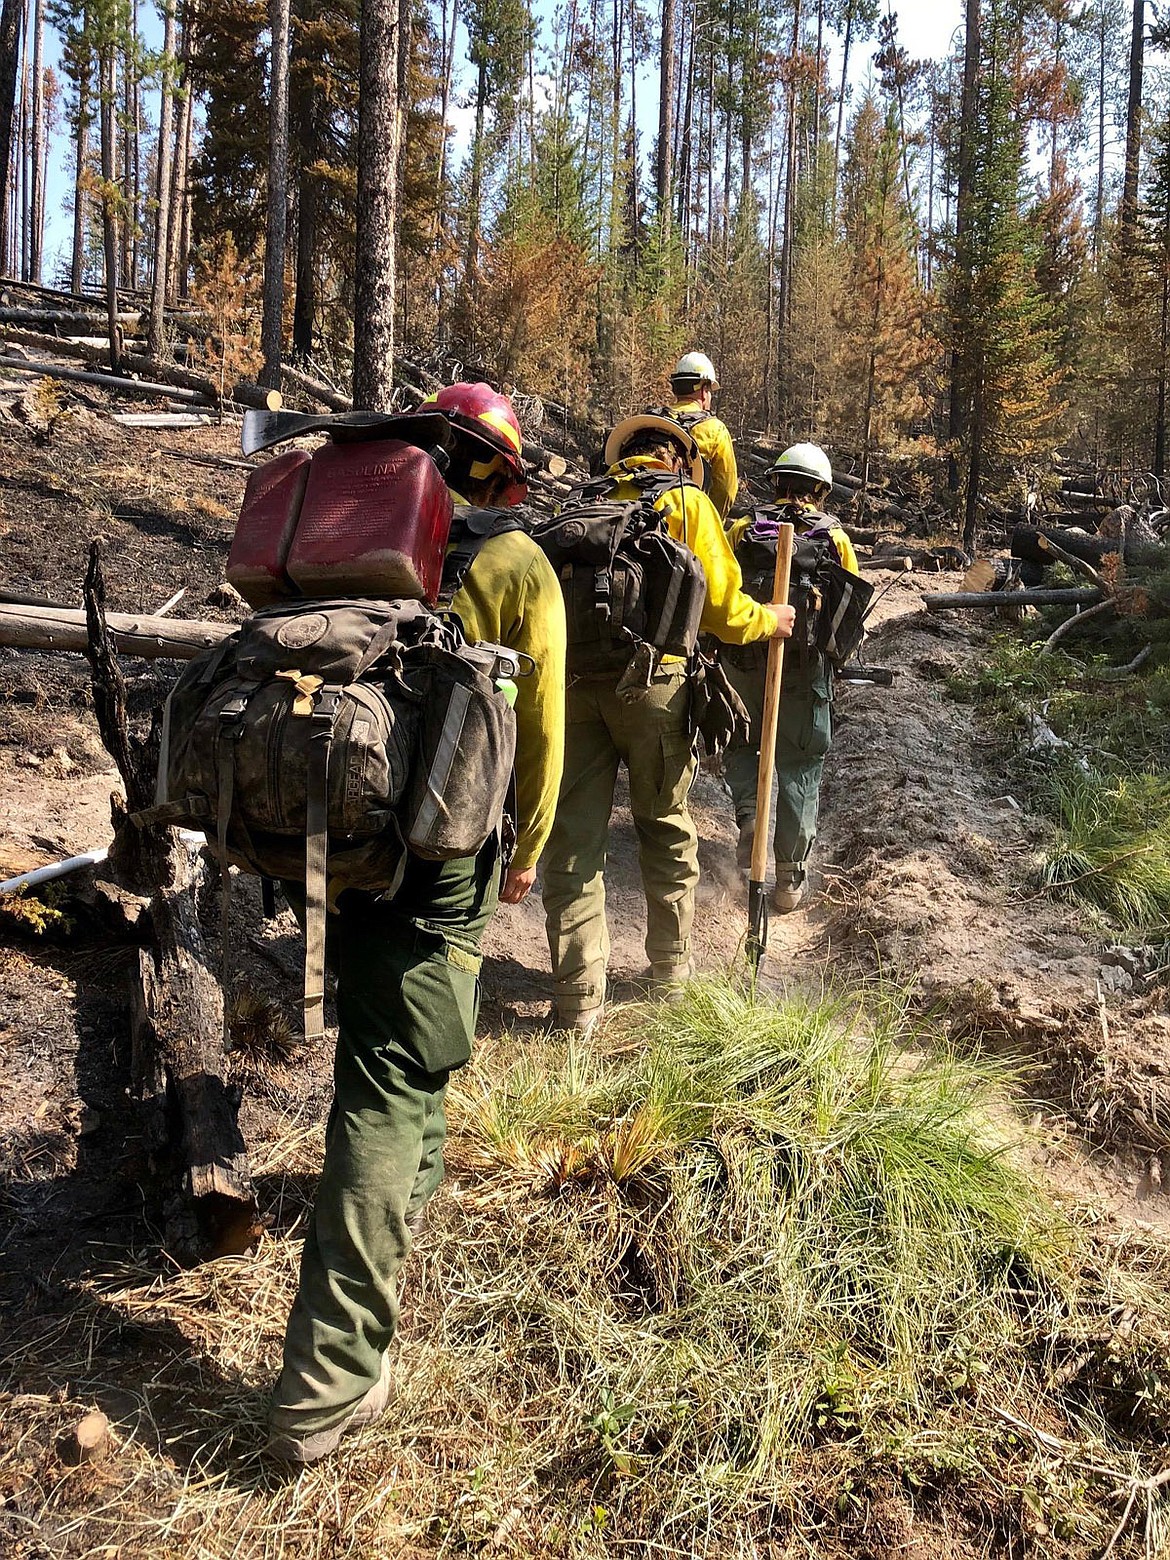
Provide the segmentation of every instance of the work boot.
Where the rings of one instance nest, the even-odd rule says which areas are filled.
[[[779,874],[771,900],[772,907],[777,914],[783,915],[795,911],[800,905],[804,897],[805,887],[803,876],[795,874]]]
[[[739,833],[736,849],[736,866],[746,874],[750,872],[751,860],[755,829],[755,821],[753,817],[740,824]]]
[[[556,1006],[552,1012],[550,1027],[552,1031],[567,1031],[580,1038],[588,1038],[604,1015],[604,1003],[593,1006],[574,1009],[563,1009]]]
[[[672,965],[651,965],[649,986],[651,998],[672,1006],[676,1005],[682,1000],[685,986],[695,975],[694,959],[688,958],[684,963]]]
[[[343,1436],[373,1424],[385,1414],[394,1396],[393,1369],[389,1350],[382,1357],[380,1378],[354,1406],[349,1416],[336,1425],[325,1430],[302,1432],[291,1429],[282,1429],[270,1424],[270,1434],[264,1450],[265,1456],[272,1461],[298,1466],[314,1463],[332,1454],[337,1448]]]

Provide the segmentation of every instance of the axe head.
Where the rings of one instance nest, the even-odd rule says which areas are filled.
[[[451,426],[442,414],[434,412],[396,414],[368,411],[322,414],[286,410],[272,411],[250,409],[244,413],[240,447],[245,455],[251,455],[291,439],[314,433],[324,433],[337,442],[392,437],[428,450],[448,445]]]

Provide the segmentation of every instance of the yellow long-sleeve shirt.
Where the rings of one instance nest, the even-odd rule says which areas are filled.
[[[710,475],[708,487],[709,496],[721,519],[726,520],[739,488],[738,468],[730,432],[722,420],[709,413],[691,430]],[[704,412],[697,400],[677,401],[669,408],[673,414],[695,415]]]
[[[772,613],[743,590],[741,571],[719,516],[710,498],[693,485],[680,483],[654,499],[654,505],[663,518],[671,535],[689,547],[703,567],[707,582],[707,594],[701,619],[701,629],[725,643],[742,645],[770,638],[776,622]],[[620,479],[638,472],[664,470],[658,462],[647,456],[633,456],[610,467],[607,475],[619,479],[612,496],[620,501],[637,498],[639,490],[634,482]],[[663,657],[664,662],[678,658]]]
[[[501,644],[530,656],[536,665],[530,675],[518,678],[515,708],[517,728],[516,776],[518,835],[512,867],[521,872],[535,867],[552,828],[564,761],[566,623],[562,589],[547,558],[524,531],[513,531],[487,539],[477,553],[451,603],[469,639]]]

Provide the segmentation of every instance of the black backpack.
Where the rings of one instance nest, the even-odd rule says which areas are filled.
[[[807,664],[816,656],[824,656],[837,670],[848,661],[862,643],[866,613],[875,587],[843,567],[828,529],[834,522],[826,515],[800,510],[801,524],[813,523],[813,530],[796,535],[791,566],[789,600],[796,610],[796,627],[789,646],[799,662]],[[775,538],[756,530],[756,521],[791,520],[793,512],[786,506],[757,508],[735,552],[743,574],[743,589],[756,600],[769,603],[773,596],[777,545]],[[765,647],[746,646],[761,659]]]
[[[687,546],[673,538],[653,501],[672,488],[687,485],[680,476],[655,471],[599,479],[582,486],[555,518],[534,528],[532,534],[560,579],[565,600],[568,635],[567,667],[570,675],[622,674],[638,646],[649,646],[656,659],[664,655],[687,657],[695,650],[707,586],[703,566]],[[622,501],[611,496],[619,481],[632,482],[639,490],[638,498]]]

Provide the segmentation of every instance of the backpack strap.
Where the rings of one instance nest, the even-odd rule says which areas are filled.
[[[451,531],[451,541],[444,560],[438,606],[448,609],[483,546],[493,537],[527,529],[524,521],[512,509],[493,509],[459,506],[455,510]]]
[[[675,420],[688,431],[692,431],[698,426],[713,417],[713,412],[706,410],[701,410],[697,412],[682,413],[672,413]]]
[[[336,686],[323,687],[310,717],[315,727],[309,749],[307,780],[306,815],[304,1029],[306,1040],[320,1039],[324,1033],[324,1003],[327,895],[329,768],[335,721],[342,690]]]

